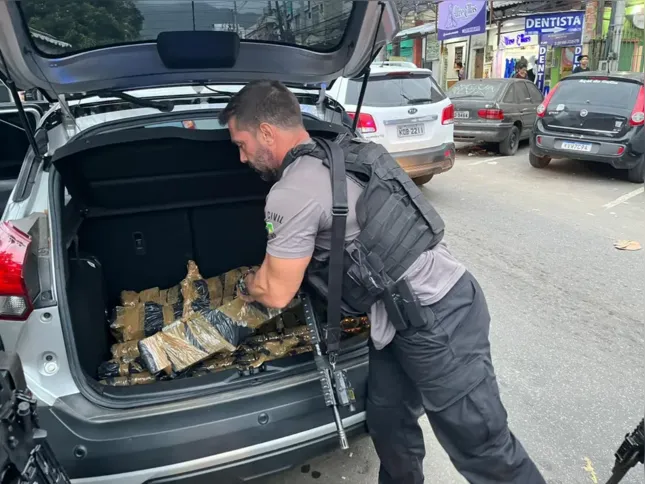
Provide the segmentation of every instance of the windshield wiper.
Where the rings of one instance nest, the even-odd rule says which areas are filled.
[[[155,101],[137,97],[118,91],[103,91],[96,94],[101,98],[105,98],[114,97],[131,103],[138,106],[152,108],[164,112],[172,112],[174,108],[174,104],[169,101]]]
[[[413,98],[411,99],[406,97],[408,105],[409,104],[418,104],[432,102],[432,99],[430,98]]]

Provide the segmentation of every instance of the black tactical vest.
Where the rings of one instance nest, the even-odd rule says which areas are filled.
[[[344,155],[347,175],[364,188],[357,201],[356,213],[361,231],[354,241],[345,245],[344,262],[345,275],[342,282],[343,311],[347,313],[366,314],[374,302],[379,299],[385,289],[391,288],[420,255],[440,242],[444,233],[444,222],[419,189],[383,146],[372,142],[346,137],[338,141]],[[328,266],[314,259],[308,269],[308,280],[323,296],[327,296]],[[321,146],[317,143],[298,146],[288,154],[283,163],[282,170],[300,156],[309,155],[320,159],[328,168],[330,164]]]

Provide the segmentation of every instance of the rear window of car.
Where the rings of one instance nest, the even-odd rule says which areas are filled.
[[[371,76],[367,85],[363,102],[363,106],[378,107],[396,107],[420,104],[434,103],[445,99],[445,95],[429,74],[406,74],[393,73],[385,75]],[[357,105],[362,83],[362,79],[351,79],[348,84],[345,103],[349,105]]]
[[[85,50],[127,43],[155,41],[159,33],[169,31],[236,31],[242,40],[246,40],[292,44],[320,51],[331,50],[337,47],[342,39],[349,21],[353,6],[353,0],[282,1],[276,2],[260,0],[95,0],[59,1],[21,0],[21,8],[35,47],[43,53],[51,55],[63,55]]]
[[[451,87],[447,94],[451,99],[468,98],[479,98],[491,100],[496,98],[498,94],[504,86],[504,81],[492,80],[490,81],[462,81],[455,84]]]
[[[636,83],[617,80],[583,79],[573,79],[564,81],[559,84],[549,103],[561,103],[566,104],[577,103],[582,104],[587,103],[591,105],[623,108],[631,110],[634,106],[640,86]]]

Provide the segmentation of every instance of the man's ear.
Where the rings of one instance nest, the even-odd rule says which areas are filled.
[[[268,123],[261,123],[259,127],[259,132],[262,139],[266,144],[271,145],[275,142],[275,130],[273,126]]]

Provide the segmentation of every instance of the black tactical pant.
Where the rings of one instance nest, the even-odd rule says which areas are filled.
[[[378,484],[419,484],[424,482],[422,462],[425,455],[424,440],[418,420],[424,409],[437,439],[446,451],[455,467],[472,484],[545,484],[544,480],[520,443],[508,429],[506,412],[501,400],[490,355],[489,334],[490,317],[482,290],[472,275],[467,272],[440,302],[423,308],[428,325],[415,333],[407,332],[397,333],[393,342],[380,351],[370,346],[370,361],[368,385],[367,422],[381,464]]]

